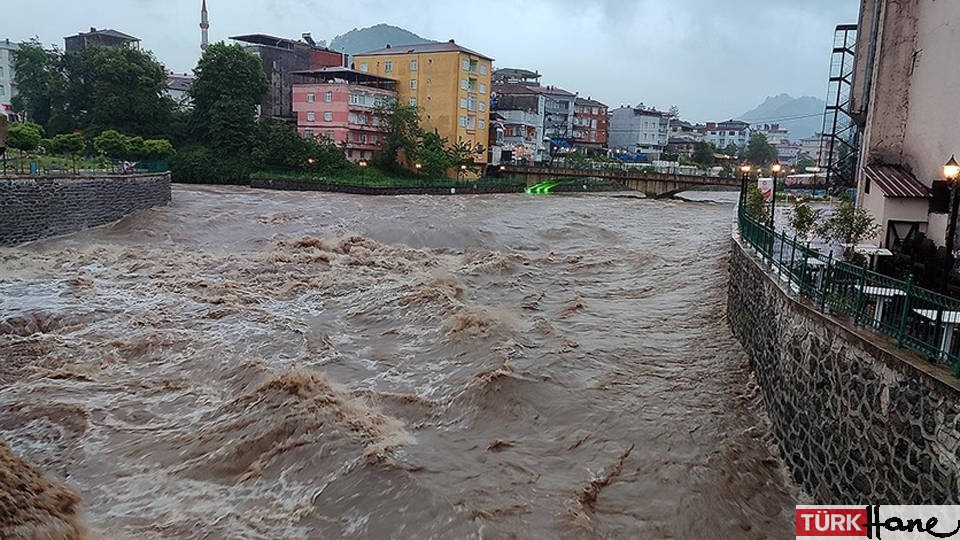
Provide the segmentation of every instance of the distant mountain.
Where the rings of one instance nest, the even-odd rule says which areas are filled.
[[[740,116],[743,121],[754,123],[779,123],[781,127],[789,130],[791,139],[797,140],[811,136],[822,130],[823,116],[826,104],[823,100],[813,97],[806,97],[794,98],[786,94],[773,97],[769,97],[758,107]]]
[[[384,24],[380,24],[367,28],[355,29],[334,38],[330,43],[328,48],[335,51],[353,55],[383,48],[388,44],[395,45],[402,45],[433,42],[401,28]]]

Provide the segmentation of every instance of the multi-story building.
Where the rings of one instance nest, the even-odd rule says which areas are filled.
[[[397,81],[342,67],[330,67],[322,69],[294,72],[295,81],[292,87],[293,110],[296,115],[298,132],[304,137],[326,137],[338,144],[345,146],[348,159],[355,162],[371,158],[382,141],[384,130],[376,113],[378,108],[387,106],[397,99]]]
[[[542,76],[537,72],[524,69],[510,68],[502,68],[494,71],[492,75],[492,82],[494,85],[507,84],[519,84],[527,86],[540,86],[539,80]]]
[[[78,33],[77,35],[65,37],[65,51],[69,52],[81,50],[91,47],[111,47],[128,46],[139,49],[140,39],[112,29],[101,30],[91,27],[89,32],[83,33]]]
[[[495,84],[491,106],[502,119],[503,129],[503,161],[530,162],[541,162],[549,157],[549,141],[545,141],[545,131],[544,124],[546,101],[545,95],[537,91],[535,87],[530,87],[520,84]]]
[[[714,123],[707,123],[705,130],[705,140],[713,145],[721,151],[731,145],[741,148],[745,147],[748,143],[752,133],[749,124],[745,122],[733,119],[724,122]]]
[[[421,108],[424,129],[436,132],[453,143],[465,143],[478,150],[474,154],[474,163],[486,163],[489,128],[489,108],[493,59],[459,45],[453,39],[448,42],[390,46],[375,51],[354,55],[354,65],[359,71],[398,80],[397,91],[400,102]]]
[[[798,153],[799,157],[806,157],[813,160],[819,167],[826,167],[827,155],[829,152],[829,145],[832,144],[831,138],[821,133],[817,133],[812,136],[804,138],[799,141],[800,148]]]
[[[12,110],[11,105],[11,100],[15,96],[17,87],[15,82],[14,59],[14,52],[19,48],[18,44],[6,39],[0,42],[0,113],[7,115],[11,114]]]
[[[761,133],[766,136],[768,143],[775,145],[779,144],[783,141],[790,141],[790,137],[789,130],[782,128],[780,124],[756,124],[751,127],[752,133]]]
[[[659,160],[669,141],[669,129],[671,114],[646,107],[642,105],[635,107],[622,107],[612,110],[610,114],[608,145],[611,149],[620,150],[644,155],[650,161]]]
[[[908,236],[922,233],[940,245],[946,246],[950,214],[950,186],[943,179],[943,167],[953,154],[960,156],[960,132],[957,128],[957,90],[960,86],[960,70],[956,70],[956,51],[960,50],[960,33],[956,32],[956,21],[960,21],[960,2],[903,2],[892,0],[861,0],[850,107],[851,114],[863,131],[858,174],[858,204],[873,215],[883,229],[875,240],[891,247]],[[954,251],[958,233],[950,249]]]
[[[184,110],[192,107],[191,102],[188,95],[188,91],[195,77],[187,73],[181,74],[167,71],[167,82],[165,94],[174,101],[179,109]]]
[[[303,40],[295,40],[260,34],[233,36],[229,38],[242,44],[247,51],[256,55],[262,59],[264,71],[268,81],[268,91],[260,107],[260,116],[278,119],[294,123],[291,95],[294,72],[299,71],[321,69],[325,67],[344,66],[347,61],[344,55],[316,46],[308,34],[303,34]]]
[[[554,155],[560,149],[569,149],[573,147],[573,128],[576,94],[553,86],[528,87],[543,95],[545,100],[544,113],[544,137],[550,140],[551,150]]]
[[[573,132],[573,142],[575,147],[584,149],[588,151],[595,151],[605,148],[607,143],[609,117],[608,106],[600,102],[588,99],[576,98],[574,107]]]

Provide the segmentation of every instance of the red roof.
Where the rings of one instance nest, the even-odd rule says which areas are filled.
[[[929,198],[931,194],[930,189],[919,181],[910,173],[898,166],[888,165],[872,165],[864,168],[868,180],[876,184],[887,198]]]

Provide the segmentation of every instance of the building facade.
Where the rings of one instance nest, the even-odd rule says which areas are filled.
[[[264,118],[274,118],[291,123],[295,122],[292,104],[292,87],[294,80],[293,72],[329,67],[342,66],[346,64],[344,55],[315,46],[307,33],[304,40],[295,40],[260,34],[232,36],[231,39],[243,45],[245,49],[261,58],[268,83],[268,91],[260,107],[260,116]]]
[[[609,117],[608,106],[598,101],[590,99],[577,98],[574,105],[573,132],[573,143],[576,148],[581,148],[590,151],[600,150],[606,147],[609,129]]]
[[[858,175],[859,205],[870,212],[883,228],[875,241],[890,247],[910,235],[922,233],[939,245],[946,245],[949,216],[949,187],[942,182],[942,167],[953,154],[960,155],[960,132],[957,128],[957,93],[960,89],[960,72],[956,68],[956,51],[960,49],[960,33],[955,30],[955,22],[960,20],[960,2],[862,0],[850,109],[863,134]]]
[[[669,134],[670,114],[655,109],[640,106],[636,107],[621,107],[610,111],[608,146],[612,149],[625,151],[631,153],[643,154],[649,162],[659,160],[669,142]]]
[[[128,46],[139,49],[140,39],[112,29],[101,30],[91,27],[89,32],[82,33],[64,38],[66,52],[78,51],[91,47],[111,47]]]
[[[297,128],[300,135],[307,138],[326,137],[337,144],[345,146],[347,158],[354,162],[371,159],[382,142],[384,130],[376,113],[377,108],[388,106],[397,99],[397,81],[368,74],[342,67],[333,67],[317,70],[294,72],[295,81],[292,87],[293,110],[296,115]]]
[[[577,98],[576,94],[553,86],[529,87],[544,96],[544,137],[549,139],[553,154],[573,148],[574,105]]]
[[[186,110],[192,107],[188,92],[190,87],[194,81],[195,77],[187,73],[180,74],[168,71],[166,76],[167,82],[165,94],[172,99],[180,110]]]
[[[549,158],[549,141],[545,141],[545,130],[544,125],[546,102],[545,96],[532,88],[521,84],[495,84],[491,107],[502,120],[503,128],[503,161],[510,161],[520,163],[539,163]]]
[[[721,151],[731,145],[735,145],[739,148],[745,147],[748,143],[752,133],[749,124],[745,122],[732,119],[724,122],[714,123],[708,123],[705,130],[705,140],[713,145]]]
[[[451,40],[447,42],[392,46],[353,56],[354,67],[362,72],[396,80],[399,102],[420,108],[424,130],[435,131],[452,143],[468,144],[477,150],[474,154],[474,163],[485,164],[488,158],[489,111],[492,88],[491,79],[493,59],[461,46]]]
[[[0,41],[0,112],[9,116],[12,112],[11,102],[16,93],[17,88],[15,76],[14,61],[14,52],[19,48],[19,44],[12,42],[8,39]]]

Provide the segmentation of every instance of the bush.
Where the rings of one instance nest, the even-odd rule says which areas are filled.
[[[246,160],[222,156],[206,148],[196,148],[178,152],[169,163],[173,181],[185,183],[248,185],[251,172],[250,165]]]

